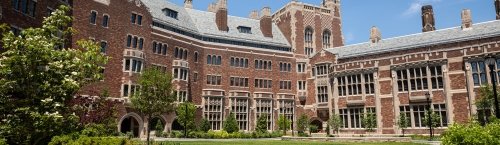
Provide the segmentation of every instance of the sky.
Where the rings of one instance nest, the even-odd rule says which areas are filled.
[[[463,9],[471,9],[473,23],[477,23],[495,20],[494,0],[341,0],[342,30],[344,37],[344,41],[346,45],[367,42],[369,38],[370,28],[373,26],[377,26],[381,32],[383,39],[419,33],[422,31],[421,16],[421,6],[431,4],[434,9],[436,24],[436,29],[442,29],[461,26],[461,18],[460,14]],[[228,11],[229,15],[244,17],[248,16],[252,10],[259,10],[266,6],[271,7],[273,13],[292,0],[228,0]],[[195,9],[206,10],[209,4],[217,0],[193,0],[193,5]],[[323,0],[298,0],[302,2],[317,5],[319,5]],[[168,0],[179,5],[183,5],[184,0]]]

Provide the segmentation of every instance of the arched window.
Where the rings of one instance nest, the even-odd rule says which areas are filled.
[[[322,38],[323,42],[323,48],[327,48],[331,47],[331,32],[329,30],[325,30],[323,33],[323,40]]]
[[[217,65],[221,65],[221,58],[222,60],[221,56],[218,56],[217,59]]]
[[[313,39],[313,32],[314,32],[312,28],[308,27],[307,27],[305,31],[305,34],[304,39],[306,43],[307,45],[307,43],[311,43],[312,45]]]
[[[237,58],[236,57],[234,66],[239,67],[239,64],[240,60],[241,59]]]
[[[176,47],[174,51],[174,57],[177,58],[178,56],[179,50],[180,49]]]
[[[137,48],[138,38],[139,37],[134,37],[132,42],[133,46],[133,48]]]
[[[212,56],[212,60],[211,64],[216,65],[217,63],[216,62],[217,58],[214,54],[214,56]]]
[[[188,51],[186,50],[184,50],[183,57],[182,59],[187,60],[188,55]]]
[[[207,64],[211,64],[212,59],[211,55],[208,55],[207,58]]]
[[[194,57],[194,61],[197,62],[198,62],[198,52],[195,52]]]

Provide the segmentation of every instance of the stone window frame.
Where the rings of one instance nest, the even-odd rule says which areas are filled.
[[[399,106],[399,111],[405,114],[407,118],[411,119],[410,120],[410,124],[409,128],[417,128],[415,129],[422,128],[429,128],[426,126],[428,122],[423,122],[423,118],[425,117],[428,105],[424,103],[414,103],[416,104],[411,104],[403,105]],[[440,123],[438,128],[445,128],[447,127],[449,123],[448,118],[449,115],[447,111],[447,105],[444,103],[440,103],[438,104],[431,104],[431,109],[437,114],[441,117]],[[417,109],[417,111],[414,110]]]
[[[327,76],[329,73],[329,69],[331,65],[332,64],[326,63],[319,63],[321,64],[316,64],[315,67],[317,69],[313,69],[316,70],[312,72],[316,75],[313,76]]]
[[[336,77],[337,83],[337,95],[340,97],[356,96],[363,95],[374,95],[376,90],[375,83],[375,76],[374,72],[370,71],[368,71],[364,73],[351,73],[340,75]],[[368,75],[369,77],[371,74],[371,81],[367,82],[365,77]],[[371,91],[368,93],[366,92]],[[352,79],[355,78],[357,79]]]
[[[90,13],[89,23],[92,25],[97,25],[97,21],[98,11],[96,10],[91,10]]]
[[[178,103],[182,103],[188,101],[188,90],[174,90],[174,93],[172,93],[176,96],[176,100]]]
[[[222,64],[222,56],[213,54],[208,54],[207,57],[207,65],[214,66],[221,66]]]
[[[257,70],[261,70],[272,71],[272,61],[268,60],[256,59],[254,61],[256,71]]]
[[[143,15],[137,12],[133,11],[131,14],[131,17],[130,22],[134,25],[142,26]]]
[[[239,129],[245,131],[249,130],[249,115],[250,105],[249,101],[251,101],[247,98],[235,97],[231,97],[233,98],[230,98],[230,108],[232,113],[234,113],[236,120],[238,123]]]
[[[316,95],[316,102],[319,103],[328,103],[329,97],[328,90],[328,86],[324,85],[326,86],[317,86],[316,89],[317,94]]]
[[[180,67],[173,67],[172,70],[173,80],[188,81],[189,79],[189,70],[188,68]]]
[[[262,78],[255,78],[254,86],[255,88],[264,89],[272,89],[272,79]]]
[[[480,60],[476,61],[471,61],[467,62],[471,67],[470,71],[471,73],[473,82],[472,82],[475,87],[479,87],[482,85],[488,84],[489,82],[488,76],[489,72],[488,73],[489,68],[488,67],[484,62],[483,60]],[[483,68],[481,68],[481,64],[482,64]],[[475,79],[475,76],[477,76],[477,79]]]
[[[298,80],[297,83],[297,90],[300,91],[306,91],[307,89],[307,81],[305,80]]]
[[[365,95],[374,95],[375,93],[375,89],[376,89],[375,85],[375,81],[374,78],[375,78],[373,73],[365,73],[367,74],[363,74],[364,78],[364,83],[363,83],[365,88],[364,89]]]
[[[292,72],[292,66],[290,62],[279,62],[279,68],[280,72]]]
[[[331,40],[332,35],[331,31],[327,29],[326,28],[323,32],[322,37],[322,41],[323,47],[324,49],[332,47],[331,46],[331,42],[332,38]]]
[[[137,73],[141,74],[143,69],[144,70],[145,61],[142,59],[130,57],[124,57],[123,64],[123,70],[124,72]],[[134,61],[136,62],[134,66]],[[128,65],[127,63],[128,61]]]
[[[224,118],[223,114],[224,108],[224,98],[221,96],[205,96],[204,99],[203,115],[205,119],[207,119],[211,126],[211,129],[214,130],[222,130],[223,118]]]
[[[295,104],[295,100],[291,100],[283,99],[281,100],[279,100],[280,107],[279,110],[279,114],[280,116],[283,115],[290,121],[294,120],[295,115],[295,107],[294,109]],[[289,127],[291,128],[293,125],[292,123]]]
[[[186,61],[188,60],[189,50],[181,47],[175,47],[174,50],[174,59],[180,60],[184,60]]]
[[[249,80],[250,80],[249,77],[232,76],[230,76],[230,80],[229,81],[230,87],[248,88],[249,88],[249,83],[250,85]],[[243,84],[243,85],[240,84],[244,83]]]
[[[399,93],[408,92],[418,92],[430,90],[443,90],[445,82],[444,75],[444,63],[440,62],[430,64],[429,62],[424,64],[416,64],[398,68],[392,68],[396,80]],[[434,76],[430,73],[436,73]],[[433,81],[437,84],[434,86]],[[432,69],[435,72],[431,72]],[[419,83],[418,79],[420,80],[420,84]],[[420,89],[418,86],[420,85]],[[411,87],[415,86],[415,88]],[[424,70],[426,71],[421,71]]]
[[[305,55],[311,57],[313,53],[314,55],[315,51],[314,48],[310,47],[305,47]]]
[[[280,83],[280,90],[292,90],[292,81],[290,80],[281,80]]]
[[[167,73],[168,67],[165,65],[157,64],[153,63],[151,64],[152,68],[156,69],[163,73]]]
[[[194,53],[194,62],[197,63],[199,62],[199,53],[200,52],[196,51]]]
[[[307,71],[307,66],[306,62],[297,62],[297,67],[296,65],[297,69],[297,73],[307,73],[306,69]]]
[[[239,68],[249,68],[249,60],[248,58],[238,57],[231,56],[230,59],[230,67]]]
[[[153,54],[157,55],[168,56],[168,44],[166,43],[161,42],[154,40],[152,43],[152,48],[151,46]]]
[[[104,28],[109,28],[110,16],[109,14],[105,13],[103,13],[103,18],[102,25],[100,25]]]
[[[140,88],[141,86],[137,84],[134,84],[130,82],[128,83],[126,83],[121,85],[121,89],[120,93],[122,98],[128,98],[132,97],[134,93],[140,91]]]
[[[145,39],[144,38],[137,35],[127,34],[126,41],[126,48],[129,49],[134,49],[143,50],[144,46]]]
[[[267,116],[267,130],[272,131],[273,129],[274,117],[273,108],[273,100],[271,99],[255,99],[256,108],[255,109],[255,123],[256,125],[260,116],[261,115],[266,114]]]
[[[222,84],[222,75],[211,74],[207,74],[207,85],[212,86],[221,86]]]
[[[106,53],[109,46],[109,45],[108,41],[104,40],[101,40],[100,45],[100,49],[101,47],[100,52],[103,54],[108,54]],[[103,44],[105,44],[104,46],[103,48]]]

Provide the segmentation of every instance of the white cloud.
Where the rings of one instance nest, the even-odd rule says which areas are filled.
[[[410,16],[416,14],[418,14],[420,11],[422,6],[425,5],[433,3],[437,3],[443,1],[441,0],[413,0],[413,1],[410,6],[410,7],[405,10],[402,15],[405,16]]]
[[[344,40],[345,38],[345,43],[350,44],[353,40],[354,42],[355,36],[354,38],[354,34],[353,34],[349,32],[349,34],[348,32],[346,36],[345,34]]]

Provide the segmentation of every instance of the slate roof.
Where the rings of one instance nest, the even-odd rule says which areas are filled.
[[[204,11],[186,8],[177,5],[166,0],[141,0],[149,10],[154,20],[174,27],[186,31],[206,37],[240,41],[243,42],[248,42],[284,47],[292,47],[276,25],[273,22],[273,38],[265,37],[262,33],[260,27],[260,21],[254,19],[231,16],[228,16],[228,23],[229,31],[225,32],[219,31],[215,22],[215,13]],[[178,12],[178,17],[175,19],[167,16],[162,12],[165,7]],[[239,33],[237,27],[240,26],[251,27],[251,34],[243,33]]]
[[[375,44],[368,42],[358,44],[350,45],[327,49],[325,50],[337,55],[338,59],[378,54],[394,51],[404,50],[422,47],[432,45],[462,41],[489,37],[500,36],[500,21],[491,21],[487,22],[474,24],[470,30],[464,30],[460,27],[456,27],[429,32],[421,33],[410,35],[386,39],[384,39]]]

